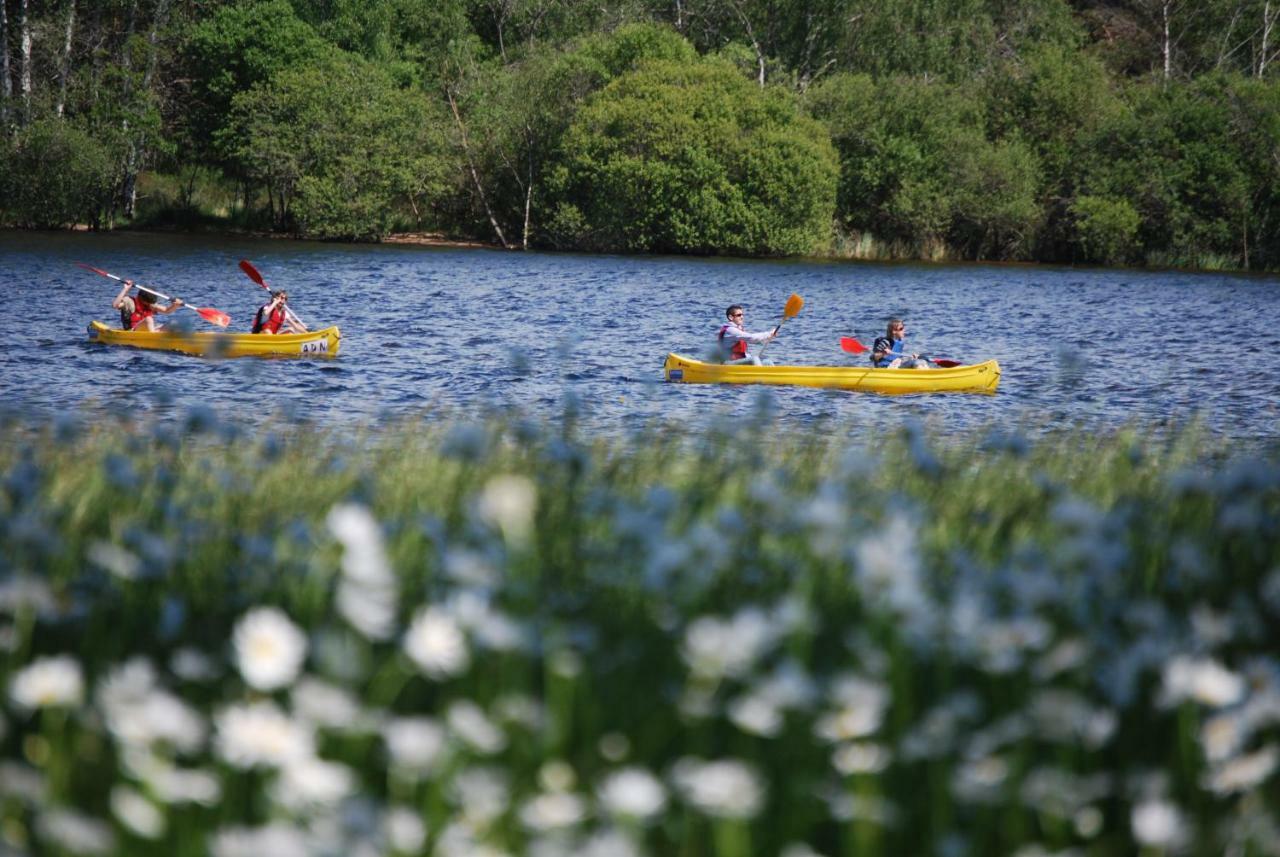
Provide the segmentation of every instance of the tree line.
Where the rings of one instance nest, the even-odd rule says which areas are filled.
[[[266,229],[317,238],[375,240],[399,231],[433,231],[507,246],[612,252],[956,258],[1262,269],[1280,267],[1280,0],[610,0],[0,0],[0,224],[28,228],[177,224]]]

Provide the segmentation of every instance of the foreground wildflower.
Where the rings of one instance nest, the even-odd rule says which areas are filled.
[[[10,684],[10,697],[17,707],[27,710],[52,707],[75,707],[80,705],[84,696],[84,680],[79,662],[70,656],[62,655],[37,659],[15,676]]]
[[[237,624],[233,633],[233,641],[238,669],[248,684],[256,689],[266,691],[274,690],[291,684],[298,675],[307,652],[307,640],[301,630],[280,610],[273,608],[256,608],[244,616]]]
[[[288,717],[273,704],[264,702],[230,707],[220,712],[215,719],[217,730],[216,746],[221,757],[234,767],[280,766],[311,756],[313,752],[313,738],[310,730]]]
[[[498,528],[508,542],[520,545],[526,543],[533,528],[537,497],[536,485],[526,477],[515,475],[500,475],[489,480],[481,491],[477,506],[479,514],[484,520]]]
[[[178,697],[158,687],[154,668],[146,659],[134,658],[109,673],[99,684],[96,696],[99,708],[116,740],[127,746],[140,747],[162,744],[183,753],[193,753],[204,746],[208,725],[197,712]]]
[[[1134,837],[1140,846],[1155,848],[1176,848],[1183,842],[1186,832],[1183,817],[1177,807],[1165,800],[1146,800],[1134,808],[1131,815],[1131,823]]]
[[[382,731],[389,760],[394,770],[401,774],[416,778],[430,774],[440,760],[446,745],[445,731],[435,720],[424,717],[392,719],[384,725]]]
[[[721,818],[750,819],[759,812],[765,798],[765,784],[751,766],[736,760],[720,760],[708,762],[686,757],[677,762],[672,772],[674,782],[686,801],[708,815]]]
[[[1171,659],[1165,666],[1163,676],[1162,701],[1167,705],[1175,705],[1185,700],[1192,700],[1208,706],[1223,707],[1240,701],[1245,691],[1244,680],[1212,659],[1181,656]]]
[[[339,612],[352,626],[374,641],[389,639],[394,632],[398,607],[398,587],[387,557],[380,528],[369,510],[361,505],[346,503],[334,506],[325,520],[329,529],[343,546],[342,577],[339,582],[336,601]]]
[[[663,811],[667,801],[666,790],[658,779],[646,770],[635,767],[628,767],[610,774],[598,788],[598,797],[602,808],[609,814],[643,821],[653,818]]]
[[[470,657],[465,638],[456,620],[448,613],[436,607],[425,607],[416,614],[404,638],[404,650],[411,660],[430,678],[441,679],[450,677],[466,671],[470,664]]]

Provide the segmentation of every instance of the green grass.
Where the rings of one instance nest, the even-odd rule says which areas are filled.
[[[110,854],[200,854],[265,828],[302,842],[310,834],[383,853],[464,854],[472,841],[504,853],[783,854],[1013,854],[1074,848],[1091,855],[1147,853],[1267,854],[1276,829],[1274,749],[1280,724],[1280,467],[1272,454],[1233,459],[1197,432],[1046,430],[1031,438],[999,430],[976,442],[936,445],[915,425],[873,447],[767,425],[743,432],[591,439],[563,427],[522,423],[402,425],[352,434],[297,427],[248,433],[194,413],[188,423],[97,428],[9,426],[0,455],[0,835],[18,853],[65,853],[67,808]],[[303,761],[337,763],[350,776],[331,794],[297,805],[303,786],[279,787],[298,760],[237,767],[227,712],[265,701],[315,738]],[[159,734],[130,735],[110,715],[122,665],[141,656],[155,671],[141,698],[177,698],[208,731],[180,749]],[[263,607],[278,608],[303,635],[305,658],[275,686],[255,685],[232,640]],[[73,657],[86,683],[84,698],[32,709],[19,704],[17,687],[56,654]],[[445,739],[433,767],[413,775],[390,755],[382,723],[426,717]],[[623,768],[642,772],[666,799],[647,819],[625,818],[600,789]],[[218,785],[216,800],[180,801],[165,789],[163,764],[201,772]],[[434,637],[432,667],[404,643],[423,616],[446,617],[454,649]],[[317,722],[304,690],[320,682],[351,708],[338,722]],[[350,604],[381,600],[387,614],[361,626]],[[137,795],[163,819],[158,831],[127,808]],[[388,839],[386,820],[395,819],[414,836]],[[182,666],[195,658],[211,669],[205,678]],[[38,793],[11,785],[35,777]]]

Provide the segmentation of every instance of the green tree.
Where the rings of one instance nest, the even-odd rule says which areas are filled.
[[[1140,223],[1140,216],[1129,200],[1083,195],[1072,201],[1070,209],[1075,233],[1074,237],[1083,261],[1106,264],[1124,264],[1131,261]]]
[[[477,171],[473,185],[483,187],[486,201],[506,243],[523,247],[546,240],[543,231],[543,203],[547,199],[546,178],[551,165],[559,158],[561,140],[582,103],[611,80],[649,60],[666,60],[683,63],[697,62],[697,55],[690,44],[670,29],[650,24],[627,25],[609,34],[591,36],[563,48],[540,47],[521,52],[520,60],[509,63],[477,62],[458,66],[463,72],[447,91],[459,112],[456,124],[458,144]]]
[[[440,81],[441,58],[447,54],[450,42],[470,38],[472,31],[468,16],[468,0],[291,0],[299,18],[310,24],[322,38],[334,45],[377,62],[401,85],[413,81],[426,86],[437,86]]]
[[[35,121],[18,131],[0,150],[0,221],[28,228],[62,228],[84,223],[98,225],[110,209],[121,160],[120,151],[69,121],[55,118],[44,118]]]
[[[870,233],[883,240],[913,245],[946,238],[957,209],[957,185],[954,172],[958,165],[986,146],[981,104],[966,91],[948,83],[901,76],[877,82],[867,75],[841,75],[828,79],[812,92],[809,103],[815,114],[826,124],[842,160],[837,215],[846,229]]]
[[[388,75],[369,62],[334,50],[331,55],[313,64],[287,69],[233,99],[230,127],[219,136],[226,152],[246,174],[267,186],[275,226],[322,238],[379,238],[410,212],[420,222],[427,206],[445,193],[450,164],[444,153],[444,116],[425,96],[397,88]]]
[[[1127,200],[1141,216],[1140,245],[1150,262],[1193,266],[1218,255],[1243,259],[1243,243],[1249,217],[1251,180],[1238,141],[1234,138],[1230,99],[1230,77],[1206,77],[1192,84],[1138,83],[1129,89],[1129,109],[1102,125],[1082,149],[1080,190],[1081,194]]]
[[[216,155],[207,148],[217,132],[225,127],[235,97],[264,82],[280,71],[314,61],[331,50],[312,28],[296,16],[288,0],[244,0],[235,4],[219,6],[209,17],[197,21],[186,36],[182,66],[190,78],[191,100],[180,119],[189,127],[189,139],[199,156],[210,157]]]
[[[949,239],[970,258],[1026,258],[1040,227],[1042,211],[1039,201],[1040,171],[1039,161],[1030,147],[1018,140],[1006,140],[993,143],[984,142],[954,161],[951,173],[955,184],[955,205]]]
[[[698,63],[650,61],[611,82],[579,111],[564,141],[564,159],[551,181],[557,207],[550,232],[558,245],[606,251],[719,253],[778,255],[811,253],[829,240],[838,166],[822,126],[803,116],[793,98],[778,89],[761,89],[724,61],[706,60]]]

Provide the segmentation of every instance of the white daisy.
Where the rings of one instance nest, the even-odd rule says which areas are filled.
[[[493,477],[482,488],[477,504],[477,509],[481,518],[499,529],[506,541],[517,544],[524,544],[532,531],[537,502],[537,488],[531,480],[523,476],[506,474]]]
[[[677,787],[688,802],[708,815],[723,818],[748,819],[756,815],[762,807],[765,796],[765,784],[753,768],[738,760],[720,760],[708,762],[686,757],[676,762],[672,775]]]
[[[456,620],[448,612],[433,606],[429,606],[418,610],[405,636],[403,645],[406,653],[424,674],[431,678],[442,679],[461,674],[469,668],[470,656],[465,637]]]
[[[612,815],[643,820],[647,820],[661,813],[665,807],[667,799],[666,790],[658,779],[646,770],[636,767],[628,767],[610,774],[598,788],[598,797],[604,810]]]
[[[445,747],[445,732],[436,720],[426,717],[394,718],[383,725],[382,732],[391,765],[399,772],[423,775],[430,774],[441,758]]]
[[[1186,831],[1182,814],[1177,807],[1167,801],[1150,799],[1132,809],[1131,824],[1134,838],[1142,847],[1161,848],[1177,848],[1182,841]]]
[[[164,834],[166,827],[166,819],[163,813],[152,803],[136,791],[126,786],[118,785],[110,792],[110,804],[113,814],[127,830],[144,839],[156,839]]]
[[[307,653],[307,637],[283,612],[275,608],[254,608],[238,622],[232,635],[238,668],[248,684],[258,690],[269,691],[289,685],[296,679]]]
[[[68,655],[38,658],[14,676],[10,685],[10,697],[18,708],[29,710],[48,707],[75,707],[80,705],[84,696],[84,683],[82,671],[78,661]]]
[[[272,703],[260,702],[247,705],[233,706],[222,711],[216,716],[217,734],[216,744],[219,755],[232,766],[245,769],[257,766],[283,766],[293,761],[313,755],[314,743],[311,731],[300,723],[289,718]]]

